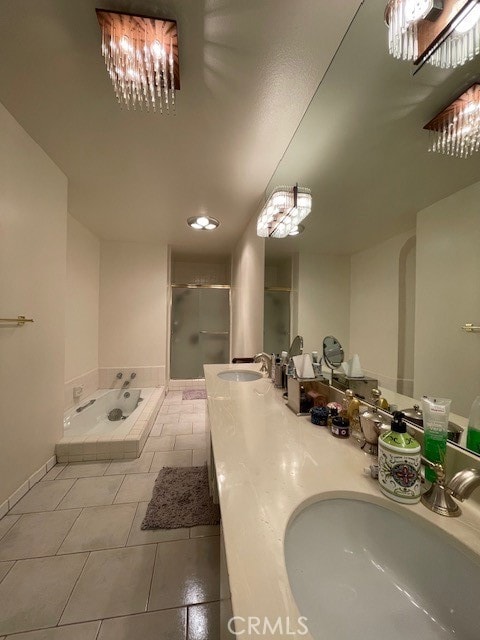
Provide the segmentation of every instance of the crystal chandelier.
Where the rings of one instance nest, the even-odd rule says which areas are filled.
[[[297,186],[292,187],[283,186],[275,188],[259,215],[257,221],[257,236],[264,237],[284,238],[291,234],[309,214],[312,206],[312,197],[309,189]]]
[[[460,66],[471,60],[480,53],[480,4],[477,2],[468,5],[457,15],[452,23],[452,29],[450,35],[434,51],[429,59],[429,63],[433,65],[444,69],[453,68]]]
[[[389,0],[385,12],[385,19],[388,29],[389,53],[398,59],[413,61],[416,66],[425,62],[441,68],[454,68],[464,64],[480,53],[480,0]]]
[[[151,110],[175,114],[175,91],[179,89],[178,40],[176,22],[97,9],[96,13],[102,32],[102,54],[119,103],[127,108]]]
[[[468,157],[480,149],[480,84],[474,84],[464,93],[428,123],[424,128],[430,130],[431,139],[429,151],[462,158]]]
[[[443,7],[443,3],[437,0],[390,0],[385,11],[385,19],[388,29],[388,35],[389,51],[395,58],[405,60],[415,60],[418,56],[418,25],[421,20],[434,20],[439,14]]]

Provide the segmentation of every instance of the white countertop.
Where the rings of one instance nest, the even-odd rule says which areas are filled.
[[[268,380],[237,383],[218,379],[217,373],[226,369],[259,369],[259,365],[205,365],[205,373],[211,434],[215,460],[233,611],[235,616],[283,617],[295,620],[300,616],[290,588],[285,564],[283,544],[287,525],[300,506],[329,497],[360,497],[381,504],[410,517],[420,517],[435,524],[452,536],[452,542],[468,553],[480,554],[480,513],[476,505],[465,502],[462,506],[463,514],[458,518],[445,518],[432,513],[424,505],[404,506],[387,499],[380,492],[377,482],[364,474],[363,469],[371,463],[372,457],[360,450],[352,438],[345,440],[334,438],[327,428],[314,426],[307,417],[296,417],[286,406],[280,391]],[[280,637],[266,634],[265,638]]]

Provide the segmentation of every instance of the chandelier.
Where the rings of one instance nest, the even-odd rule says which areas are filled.
[[[290,235],[294,235],[300,224],[311,212],[312,202],[312,197],[309,189],[296,185],[292,187],[285,186],[277,187],[271,194],[259,215],[257,221],[257,235],[263,237],[284,238]]]
[[[171,21],[96,9],[97,17],[102,33],[102,53],[119,104],[135,110],[137,108],[168,113],[175,113],[175,91],[179,89],[178,39],[176,21]]]
[[[468,157],[480,149],[480,84],[474,84],[464,93],[430,121],[424,128],[431,132],[431,140],[429,151],[462,158]]]
[[[389,0],[385,12],[385,21],[388,28],[389,53],[398,59],[413,61],[416,66],[426,62],[441,68],[454,68],[464,64],[480,53],[480,2],[476,0]]]

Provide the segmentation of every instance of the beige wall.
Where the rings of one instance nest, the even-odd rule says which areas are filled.
[[[351,256],[350,337],[350,354],[358,353],[365,373],[378,379],[382,386],[396,391],[398,383],[399,312],[400,256],[403,247],[416,233],[412,231],[395,236],[382,243]]]
[[[350,295],[350,264],[348,259],[313,253],[300,252],[298,262],[298,333],[304,338],[304,352],[310,352],[315,349],[321,355],[323,339],[326,335],[334,335],[341,343],[347,356],[349,348],[349,317]]]
[[[65,347],[65,380],[69,381],[88,372],[98,368],[98,343],[99,297],[100,243],[98,238],[72,216],[68,215],[67,220],[67,269]]]
[[[256,216],[250,222],[235,248],[232,257],[232,287],[231,304],[232,322],[231,327],[232,357],[249,357],[263,350],[264,273],[265,269],[265,240],[256,235]]]
[[[65,311],[67,180],[61,172],[0,104],[0,199],[0,317],[15,317],[20,314],[35,318],[34,324],[21,327],[0,327],[0,386],[2,390],[0,406],[0,504],[10,495],[54,454],[54,445],[60,439],[63,429],[63,395],[65,352]]]
[[[161,367],[165,380],[168,270],[167,245],[101,241],[100,276],[99,364],[101,368]]]
[[[452,412],[467,416],[475,396],[480,393],[480,334],[469,334],[462,331],[460,327],[469,321],[480,325],[480,214],[479,210],[480,194],[480,181],[419,212],[417,219],[417,265],[415,359],[415,398],[425,394],[453,398]]]

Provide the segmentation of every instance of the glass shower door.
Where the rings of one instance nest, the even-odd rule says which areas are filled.
[[[172,379],[188,379],[203,378],[203,364],[221,364],[229,362],[230,331],[230,300],[229,289],[217,288],[201,288],[173,287],[172,292],[170,375]]]
[[[264,296],[264,351],[269,354],[273,353],[280,354],[282,350],[288,350],[290,343],[290,291],[284,291],[266,290]]]

